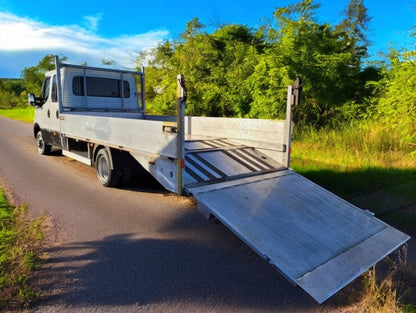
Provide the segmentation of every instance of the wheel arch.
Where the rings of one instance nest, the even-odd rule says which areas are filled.
[[[34,134],[34,138],[36,138],[37,134],[41,129],[39,124],[37,123],[35,123],[33,128]]]
[[[95,147],[94,145],[93,156],[93,160],[92,160],[95,165],[97,155],[98,153],[101,149],[105,149],[106,150],[109,157],[110,165],[111,169],[114,170],[114,160],[113,162],[114,157],[114,153],[112,148],[104,146],[105,145],[96,145]]]

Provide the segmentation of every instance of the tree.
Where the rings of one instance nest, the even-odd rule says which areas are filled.
[[[203,31],[204,27],[197,18],[188,23],[186,29],[177,41],[160,43],[157,48],[141,54],[140,61],[148,59],[150,67],[146,71],[147,87],[147,97],[148,109],[153,109],[163,114],[174,113],[175,106],[174,91],[176,87],[175,76],[179,73],[184,73],[188,90],[187,114],[196,115],[223,116],[246,116],[250,110],[253,92],[247,89],[251,86],[245,82],[253,73],[258,61],[261,48],[261,41],[251,29],[243,25],[226,25],[209,34]]]
[[[302,124],[314,124],[318,126],[326,125],[341,107],[350,101],[358,100],[356,92],[359,85],[358,80],[361,69],[361,60],[364,50],[358,47],[357,43],[365,40],[364,27],[367,21],[366,10],[361,1],[352,0],[349,6],[348,15],[339,26],[335,27],[327,23],[319,24],[315,18],[316,10],[319,6],[311,0],[304,0],[296,4],[276,9],[274,14],[278,27],[273,34],[273,53],[281,58],[283,64],[286,68],[290,79],[294,80],[299,74],[303,79],[304,99],[294,113],[295,122]],[[352,9],[359,9],[358,13]]]
[[[378,117],[383,123],[387,127],[393,131],[400,133],[403,143],[416,144],[416,50],[399,53],[398,51],[392,50],[390,54],[390,67],[387,72],[385,80],[385,93],[380,97],[377,108]]]
[[[371,20],[367,13],[367,9],[364,5],[362,0],[350,0],[346,8],[343,12],[344,16],[345,16],[341,23],[336,26],[336,30],[342,34],[347,41],[348,45],[353,51],[356,57],[358,62],[363,58],[367,56],[367,51],[370,41],[368,40],[366,32],[368,31],[367,25]]]
[[[367,13],[367,9],[363,3],[363,0],[350,0],[343,12],[344,18],[335,28],[339,34],[339,38],[346,50],[350,52],[352,57],[349,65],[350,69],[349,75],[347,78],[345,86],[350,92],[348,96],[349,100],[355,102],[362,102],[368,95],[367,81],[376,80],[381,76],[376,72],[374,67],[362,68],[364,58],[368,57],[368,47],[372,44],[367,37],[368,28],[368,24],[371,20]]]
[[[23,90],[22,82],[19,80],[0,80],[0,109],[8,109],[16,107],[20,105],[19,96]]]
[[[28,67],[23,70],[21,75],[23,80],[23,85],[25,89],[25,93],[31,93],[38,94],[40,91],[44,77],[44,74],[48,71],[55,69],[55,55],[47,55],[39,61],[37,66]],[[67,60],[67,57],[64,56],[59,58],[60,61],[63,62]]]
[[[254,118],[266,118],[268,119],[283,118],[285,113],[287,90],[287,86],[291,84],[287,71],[287,68],[280,63],[278,58],[272,53],[267,53],[260,56],[252,74],[245,83],[249,85],[247,88],[250,92],[252,99],[250,106],[250,111],[247,117]]]

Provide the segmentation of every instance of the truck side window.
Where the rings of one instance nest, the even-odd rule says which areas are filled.
[[[41,94],[41,98],[46,102],[49,96],[50,86],[50,77],[46,77],[43,83]]]
[[[122,81],[118,79],[105,78],[99,77],[86,77],[87,89],[87,96],[102,97],[106,97],[121,98],[121,90],[120,86]],[[72,90],[73,88],[73,94],[79,96],[84,96],[84,77],[80,76],[74,76],[73,79]],[[130,87],[128,81],[123,81],[123,90],[124,98],[130,98]]]
[[[57,90],[56,75],[54,75],[52,80],[52,84],[51,101],[53,102],[57,102],[58,100],[57,94]]]

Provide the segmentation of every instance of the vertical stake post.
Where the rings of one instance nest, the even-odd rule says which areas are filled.
[[[58,101],[59,119],[61,119],[60,115],[63,111],[63,98],[62,94],[61,75],[61,68],[58,55],[55,55],[55,59],[56,79],[57,95]],[[63,134],[59,134],[60,138],[62,147],[66,147],[66,141],[62,135]],[[61,127],[61,122],[59,122],[59,131]]]
[[[286,118],[285,128],[286,140],[285,138],[286,152],[285,156],[286,158],[286,167],[289,168],[290,166],[291,144],[292,136],[292,128],[293,106],[299,105],[300,101],[300,96],[302,89],[302,82],[301,77],[297,76],[294,84],[288,87],[287,97]]]
[[[141,110],[143,115],[145,115],[146,111],[145,96],[145,68],[146,67],[142,66],[141,71],[142,74],[140,75],[141,85],[141,91],[140,89],[141,97],[141,103],[142,101]]]
[[[59,58],[56,54],[55,56],[55,62],[56,76],[57,92],[58,100],[59,112],[62,112],[62,107],[63,105],[62,100],[63,102],[62,95],[61,76],[60,67]]]
[[[285,154],[285,161],[286,161],[284,165],[288,168],[290,167],[291,142],[292,130],[292,116],[293,94],[293,87],[291,84],[289,87],[288,85],[287,98],[286,114],[285,131],[285,143],[286,147]]]
[[[177,137],[176,141],[177,145],[177,195],[183,195],[184,183],[185,157],[185,151],[184,147],[185,135],[184,129],[185,125],[185,111],[187,94],[184,77],[183,75],[178,75],[177,78]]]

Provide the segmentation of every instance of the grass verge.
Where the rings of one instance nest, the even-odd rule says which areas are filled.
[[[42,218],[33,220],[28,217],[25,206],[15,208],[10,205],[5,196],[4,192],[0,187],[0,311],[3,309],[16,309],[28,306],[30,302],[37,298],[38,294],[29,287],[29,279],[39,260],[40,245],[43,238],[41,228]]]
[[[365,122],[361,124],[348,125],[336,130],[324,130],[306,129],[296,135],[292,148],[292,167],[299,173],[361,208],[374,212],[376,216],[412,236],[416,236],[416,192],[416,158],[411,146],[402,143],[394,130],[387,130],[383,125],[379,125],[373,122]],[[399,255],[399,262],[393,262],[388,257],[389,269],[380,272],[388,273],[383,277],[374,267],[363,275],[363,286],[359,301],[354,301],[348,312],[363,312],[370,313],[395,312],[416,313],[416,267],[413,261],[407,265],[406,258]]]
[[[5,109],[0,110],[0,115],[9,118],[22,121],[28,123],[33,123],[34,119],[35,111],[32,107],[28,107],[26,108]]]
[[[394,131],[389,131],[377,124],[367,123],[345,126],[337,130],[317,130],[311,129],[303,130],[293,142],[292,151],[292,167],[299,173],[361,208],[372,212],[387,222],[412,235],[416,235],[414,227],[416,223],[416,164],[416,156],[409,147],[402,143]]]
[[[407,263],[407,247],[406,245],[397,251],[397,257],[395,261],[388,257],[376,266],[374,266],[362,275],[362,288],[360,292],[359,301],[354,301],[352,305],[347,308],[346,312],[353,313],[416,313],[416,296],[413,291],[416,283],[416,267],[414,262]]]

